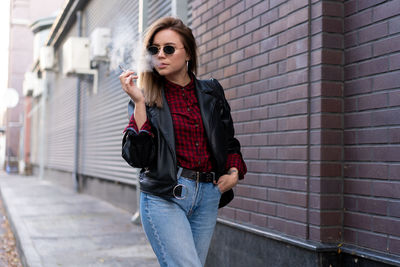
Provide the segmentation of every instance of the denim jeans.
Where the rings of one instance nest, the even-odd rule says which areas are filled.
[[[197,267],[204,266],[213,232],[215,227],[221,193],[217,185],[210,183],[202,183],[182,177],[178,177],[178,184],[182,186],[182,199],[174,198],[167,200],[157,196],[142,192],[141,191],[140,208],[142,224],[147,237],[157,257],[161,267]]]

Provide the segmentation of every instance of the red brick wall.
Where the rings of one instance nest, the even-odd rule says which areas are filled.
[[[342,210],[341,198],[342,154],[342,53],[343,48],[342,21],[342,3],[330,3],[322,5],[320,1],[313,1],[311,10],[308,0],[273,0],[269,1],[193,1],[193,26],[201,54],[199,76],[203,78],[213,77],[219,79],[225,89],[225,93],[230,103],[237,137],[241,142],[248,171],[245,179],[237,187],[234,201],[220,212],[221,217],[307,239],[327,241],[337,241],[340,237]]]
[[[400,149],[399,145],[400,127],[400,93],[395,90],[399,85],[399,56],[400,6],[400,1],[342,0],[273,0],[217,1],[195,0],[193,4],[193,29],[199,44],[200,55],[199,78],[218,78],[231,105],[237,138],[241,141],[243,153],[249,172],[236,188],[236,197],[230,205],[220,211],[220,217],[263,229],[274,230],[284,234],[322,242],[346,242],[387,252],[398,253],[400,249],[399,227],[400,221],[400,183]]]
[[[344,137],[345,149],[344,194],[344,238],[345,242],[372,249],[396,254],[400,254],[400,93],[400,1],[378,1],[349,0],[345,2],[345,18],[344,22],[345,38],[345,79],[345,126]]]

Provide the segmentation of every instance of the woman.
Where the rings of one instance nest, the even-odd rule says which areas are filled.
[[[191,29],[184,25],[181,20],[169,16],[154,22],[145,34],[144,45],[153,62],[152,71],[140,73],[140,77],[135,75],[133,71],[125,71],[119,76],[123,90],[131,97],[130,106],[133,113],[123,139],[123,156],[130,165],[141,168],[140,177],[140,187],[141,191],[140,206],[142,225],[161,266],[200,266],[204,265],[217,217],[218,208],[227,204],[233,197],[233,188],[246,172],[246,166],[241,155],[239,142],[234,137],[234,132],[230,109],[221,86],[216,80],[197,80],[195,76],[197,61],[197,47]],[[137,87],[133,82],[139,78]]]

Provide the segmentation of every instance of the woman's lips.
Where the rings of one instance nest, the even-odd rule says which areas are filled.
[[[161,63],[159,63],[157,67],[161,69],[167,67],[167,64]]]

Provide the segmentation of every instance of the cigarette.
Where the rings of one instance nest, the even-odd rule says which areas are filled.
[[[126,70],[124,67],[123,68],[121,64],[120,64],[118,65],[121,70],[125,72]]]

